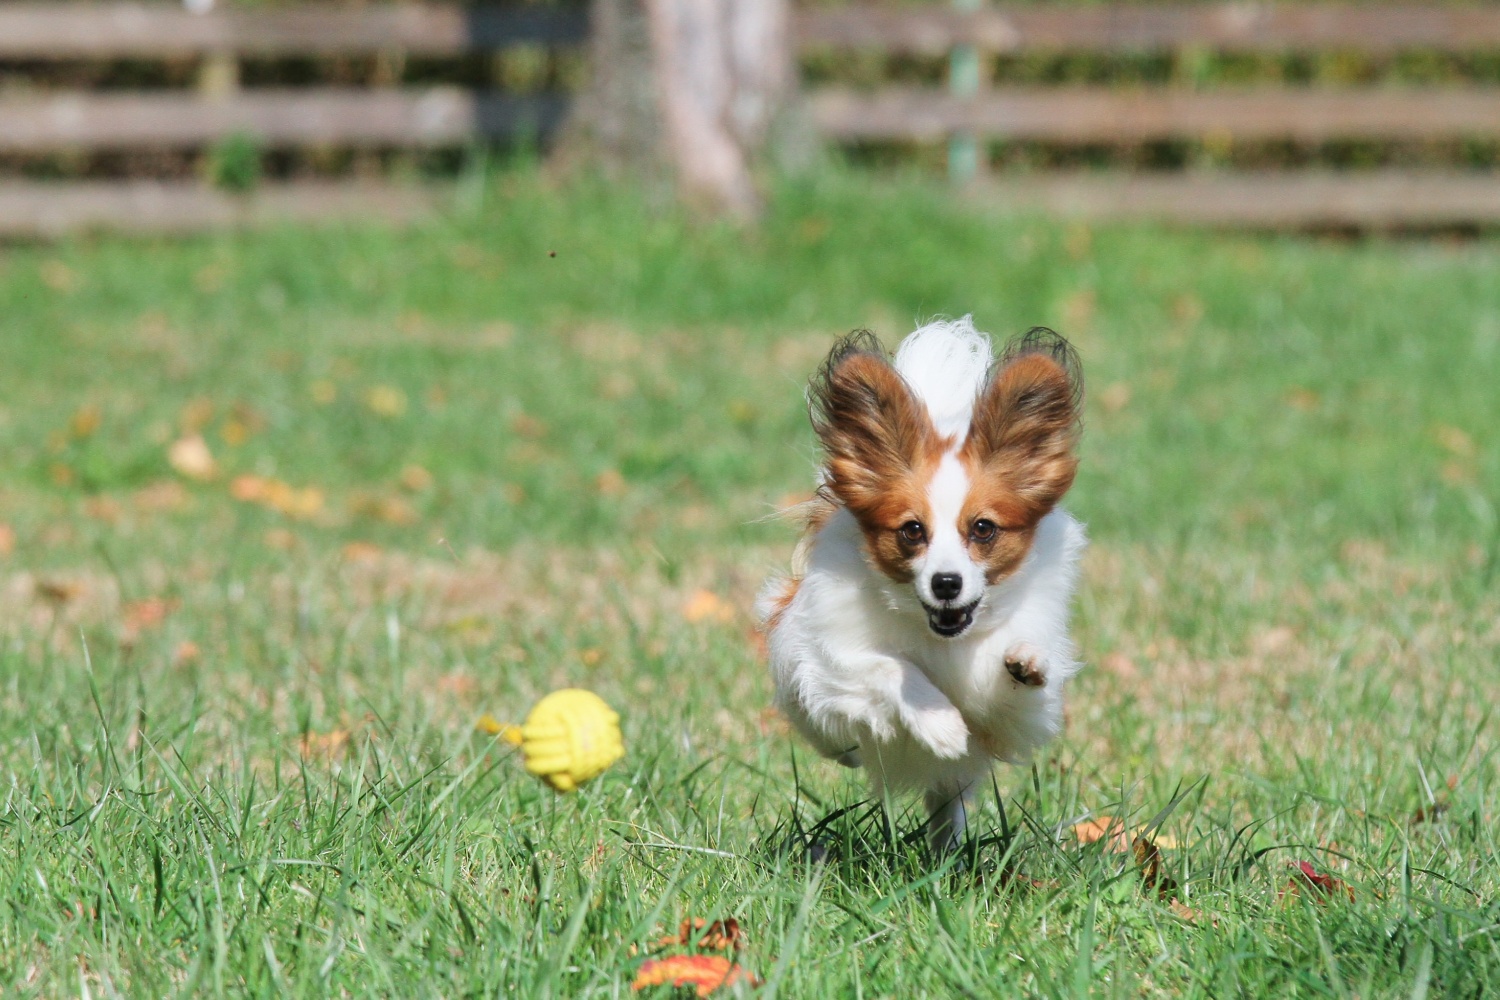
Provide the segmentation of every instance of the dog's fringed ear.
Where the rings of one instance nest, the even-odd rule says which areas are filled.
[[[867,331],[857,331],[838,343],[810,385],[811,420],[827,454],[828,488],[856,514],[877,507],[892,480],[911,473],[934,442],[936,433],[923,405],[886,358],[877,340]]]
[[[1074,451],[1079,431],[1083,383],[1075,352],[1064,338],[1045,328],[1036,328],[1010,345],[998,363],[994,376],[976,403],[967,440],[962,448],[966,457],[1002,478],[1038,519],[1047,513],[1072,486],[1078,462]]]

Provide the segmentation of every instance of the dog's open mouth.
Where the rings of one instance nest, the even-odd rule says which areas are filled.
[[[939,635],[945,637],[955,637],[967,630],[973,621],[974,613],[979,603],[977,599],[968,605],[956,607],[945,607],[935,608],[924,604],[930,628]]]

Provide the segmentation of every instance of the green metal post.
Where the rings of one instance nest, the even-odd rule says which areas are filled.
[[[954,45],[950,55],[949,80],[950,94],[956,98],[971,98],[978,93],[980,81],[980,60],[976,48],[970,44]],[[980,166],[979,146],[974,134],[966,130],[957,130],[950,136],[948,164],[950,180],[957,184],[968,184],[978,176]],[[962,11],[978,10],[984,0],[952,0],[953,8]]]

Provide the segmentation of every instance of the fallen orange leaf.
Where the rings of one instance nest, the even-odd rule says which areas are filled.
[[[398,417],[405,413],[408,404],[406,395],[400,389],[386,385],[376,385],[366,391],[364,399],[366,406],[377,415],[388,418]]]
[[[69,426],[72,436],[80,439],[92,436],[97,430],[101,423],[101,414],[99,408],[92,404],[85,404],[76,411],[70,419]]]
[[[687,621],[695,624],[711,619],[718,622],[727,622],[733,619],[734,613],[733,607],[717,595],[707,590],[696,590],[683,605],[682,614]]]
[[[1103,840],[1108,840],[1107,846],[1109,850],[1124,851],[1130,848],[1131,840],[1127,837],[1124,826],[1118,818],[1110,816],[1088,819],[1072,826],[1072,832],[1082,845],[1088,845]]]
[[[595,481],[595,488],[603,496],[611,497],[623,495],[627,489],[627,482],[620,472],[611,468],[599,473]]]
[[[374,561],[382,555],[382,549],[377,545],[368,541],[357,540],[346,543],[341,550],[341,554],[345,561],[356,563]]]
[[[168,450],[168,462],[175,471],[186,478],[203,481],[213,478],[217,471],[217,465],[207,444],[201,435],[196,433],[179,439],[171,444]]]
[[[16,538],[14,530],[9,524],[4,523],[0,523],[0,557],[5,557],[11,555],[14,551]]]
[[[1144,836],[1144,827],[1133,832],[1128,830],[1119,817],[1106,815],[1076,823],[1071,830],[1082,846],[1108,838],[1107,849],[1111,851],[1124,852],[1133,850],[1136,838]],[[1175,849],[1179,844],[1171,834],[1158,832],[1152,843],[1155,847]]]
[[[299,749],[303,757],[323,757],[331,759],[341,755],[349,740],[350,734],[346,729],[335,729],[327,733],[304,732],[299,739]]]
[[[122,623],[127,632],[135,633],[158,626],[164,621],[168,615],[178,607],[178,601],[153,596],[139,600],[128,602],[122,606]]]
[[[402,486],[411,492],[418,493],[426,490],[433,485],[433,477],[430,472],[420,465],[410,464],[402,469],[399,479]]]
[[[1183,903],[1174,896],[1169,902],[1168,907],[1172,914],[1185,921],[1196,924],[1203,920],[1204,914],[1200,911]],[[1210,918],[1210,922],[1217,927],[1217,918]]]
[[[632,983],[632,990],[637,991],[655,986],[670,985],[677,987],[694,987],[697,997],[706,997],[722,986],[728,986],[742,980],[754,986],[760,982],[756,976],[722,956],[696,955],[684,955],[658,959],[649,959],[642,963]]]
[[[410,525],[418,521],[418,515],[414,508],[403,498],[392,495],[388,496],[368,493],[357,493],[349,500],[349,507],[353,514],[400,526]]]

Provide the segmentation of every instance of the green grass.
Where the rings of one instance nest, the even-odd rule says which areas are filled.
[[[1500,981],[1494,668],[1500,653],[1500,451],[1494,439],[1500,378],[1500,247],[1224,236],[992,217],[929,189],[834,176],[783,188],[768,223],[754,234],[695,224],[626,192],[578,183],[563,190],[524,170],[496,177],[482,209],[417,230],[292,230],[176,242],[112,239],[0,250],[0,585],[0,748],[8,781],[0,814],[0,990],[9,995],[622,996],[651,943],[689,917],[738,919],[749,941],[739,960],[781,996],[1479,996]],[[800,391],[836,334],[866,324],[892,343],[921,317],[968,312],[1001,337],[1047,323],[1078,345],[1090,380],[1083,468],[1069,503],[1093,535],[1076,630],[1090,667],[1072,685],[1068,734],[1030,769],[1000,769],[981,807],[969,869],[930,868],[916,844],[920,818],[898,801],[887,821],[851,775],[815,759],[766,712],[770,687],[749,635],[748,604],[761,578],[786,564],[792,531],[763,515],[809,485],[814,452]],[[518,720],[537,696],[564,684],[591,687],[622,711],[628,757],[578,795],[560,798],[525,774],[509,746],[474,729],[482,713]],[[1172,887],[1159,899],[1129,856],[1076,841],[1073,824],[1109,814],[1145,824],[1171,805],[1155,833]],[[200,433],[218,465],[203,483],[173,472],[168,446]],[[1282,895],[1299,860],[1348,883],[1355,896]],[[231,496],[270,483],[301,491],[298,513]],[[720,612],[691,622],[683,609],[702,590],[721,598]]]

